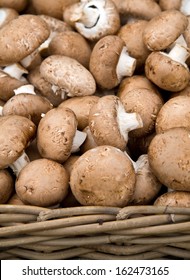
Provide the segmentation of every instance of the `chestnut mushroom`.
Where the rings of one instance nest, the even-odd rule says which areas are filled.
[[[124,206],[128,204],[132,197],[134,192],[135,178],[135,172],[133,166],[131,162],[125,154],[120,150],[116,148],[111,146],[106,145],[94,148],[84,153],[74,164],[71,173],[70,180],[70,184],[72,192],[75,197],[80,203],[82,205],[105,206],[113,206],[120,207]]]
[[[190,5],[189,0],[159,0],[159,4],[162,10],[175,10],[173,9],[181,11],[184,15],[189,15],[190,13]]]
[[[171,191],[173,192],[168,192],[161,195],[154,201],[154,205],[157,206],[182,207],[189,208],[190,206],[190,192],[180,191]]]
[[[124,41],[116,35],[108,35],[99,40],[95,45],[93,49],[91,54],[89,68],[97,83],[101,88],[107,89],[111,89],[119,85],[122,79],[126,76],[132,76],[135,70],[136,64],[136,59],[132,57],[128,54],[127,48]]]
[[[1,28],[5,25],[10,21],[13,19],[17,18],[19,15],[19,13],[15,10],[11,8],[2,7],[4,8],[0,8],[0,28]]]
[[[149,163],[152,170],[155,175],[161,183],[170,189],[174,190],[185,191],[190,191],[190,148],[190,133],[188,129],[182,127],[178,127],[169,129],[161,133],[155,135],[151,142],[149,146],[148,153]]]
[[[97,41],[101,38],[107,35],[111,35],[116,34],[120,27],[120,20],[119,13],[115,5],[112,0],[83,0],[78,3],[71,5],[65,9],[63,16],[64,20],[72,26],[74,26],[77,31],[87,39],[91,41]]]
[[[103,145],[108,145],[116,147],[125,151],[128,140],[128,133],[133,130],[142,127],[143,123],[140,115],[136,113],[127,113],[124,108],[124,107],[119,98],[113,95],[109,95],[99,98],[98,102],[92,106],[89,115],[89,124],[90,130],[95,141],[98,146]]]
[[[190,96],[178,96],[170,99],[163,105],[159,112],[157,116],[155,127],[157,133],[161,133],[166,130],[175,127],[184,127],[188,129],[190,129]]]
[[[25,204],[28,204],[45,207],[49,207],[55,205],[59,203],[66,197],[68,190],[68,179],[69,181],[68,175],[64,167],[60,164],[54,161],[47,159],[38,159],[29,163],[22,169],[17,178],[15,185],[15,189],[18,196]]]
[[[66,56],[58,55],[52,55],[43,60],[40,66],[40,72],[43,78],[50,83],[51,83],[53,91],[57,94],[57,92],[61,92],[63,96],[66,94],[70,97],[77,96],[82,96],[91,95],[95,93],[96,89],[96,83],[91,73],[82,65],[74,59]]]
[[[14,180],[12,176],[9,172],[8,170],[4,169],[2,170],[0,170],[0,204],[3,204],[7,202],[10,198],[14,191]]]
[[[72,110],[75,114],[78,122],[77,126],[79,130],[83,130],[87,125],[88,127],[88,121],[90,109],[91,109],[93,105],[97,103],[100,97],[93,95],[89,96],[85,96],[68,98],[59,105],[59,109],[60,108],[66,107]]]
[[[77,130],[77,120],[75,115],[73,111],[68,108],[61,108],[57,107],[47,112],[44,117],[40,120],[37,131],[37,145],[39,152],[42,157],[51,159],[62,163],[67,160],[72,153],[78,151],[79,147],[84,141],[86,137],[86,134]]]
[[[11,167],[17,176],[23,166],[28,164],[29,160],[27,156],[24,152],[27,147],[34,136],[36,131],[36,127],[34,123],[27,118],[22,116],[12,115],[7,116],[1,116],[0,119],[0,169],[3,169],[7,167]]]

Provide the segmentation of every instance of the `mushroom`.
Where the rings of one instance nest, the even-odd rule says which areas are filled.
[[[147,205],[152,203],[159,193],[161,189],[162,185],[158,180],[152,171],[149,164],[148,155],[146,154],[142,154],[137,160],[136,162],[132,161],[135,171],[136,175],[135,190],[133,196],[131,200],[130,205]]]
[[[142,1],[136,0],[113,0],[118,10],[121,15],[130,15],[138,18],[143,19],[149,20],[158,15],[161,11],[160,6],[153,0],[140,0]]]
[[[2,170],[0,170],[0,204],[3,204],[7,202],[13,193],[14,191],[14,181],[12,176],[9,172],[8,170],[4,169]]]
[[[113,206],[119,207],[126,206],[132,198],[134,192],[135,180],[135,171],[133,166],[131,162],[122,151],[116,148],[111,146],[106,145],[94,148],[84,153],[74,164],[71,173],[70,180],[70,184],[72,192],[75,197],[80,203],[82,205],[105,206]]]
[[[56,107],[62,102],[65,97],[65,94],[63,97],[60,92],[60,94],[56,92],[56,95],[54,92],[52,88],[52,85],[43,78],[40,72],[40,66],[38,66],[36,67],[30,71],[29,72],[27,76],[27,80],[34,86],[36,93],[45,97]]]
[[[159,87],[167,91],[176,92],[182,90],[187,86],[189,82],[190,76],[189,70],[185,62],[189,56],[189,50],[183,46],[176,44],[170,51],[169,53],[161,52],[152,52],[148,57],[145,63],[145,73],[147,78]]]
[[[95,79],[98,85],[102,88],[107,89],[111,89],[119,85],[122,79],[126,76],[132,76],[135,70],[136,64],[136,59],[129,56],[127,49],[123,40],[115,35],[108,35],[99,40],[95,45],[93,49],[91,54],[89,68]]]
[[[184,32],[188,25],[188,21],[186,16],[182,13],[180,11],[174,10],[166,10],[168,11],[163,11],[159,14],[150,20],[144,30],[143,38],[144,42],[148,49],[152,51],[157,51],[164,50],[169,46]]]
[[[14,19],[8,23],[0,29],[0,47],[1,51],[0,56],[0,66],[4,66],[12,64],[20,61],[29,55],[43,43],[48,37],[50,32],[48,27],[44,20],[39,17],[35,15],[24,14]]]
[[[23,201],[20,199],[16,193],[14,193],[7,202],[7,204],[16,205],[25,205]]]
[[[115,5],[112,0],[83,0],[78,3],[72,5],[65,9],[63,16],[64,20],[70,24],[74,26],[77,31],[86,38],[92,41],[96,41],[103,37],[107,35],[111,35],[116,34],[120,27],[120,19],[118,11]]]
[[[49,111],[45,115],[41,120],[38,126],[37,135],[37,145],[39,152],[42,157],[51,159],[62,163],[68,159],[71,153],[78,151],[79,147],[84,141],[86,137],[86,134],[81,132],[77,129],[77,120],[75,115],[73,111],[68,108],[61,108],[57,107]]]
[[[45,207],[49,207],[55,205],[59,203],[66,197],[68,190],[68,175],[64,167],[60,164],[54,161],[47,159],[38,159],[31,162],[22,169],[17,178],[15,185],[15,189],[18,196],[25,204],[28,204]]]
[[[66,107],[70,109],[75,113],[77,120],[78,124],[77,126],[79,130],[83,130],[87,125],[88,127],[88,121],[90,109],[91,109],[93,105],[97,103],[100,97],[93,95],[89,96],[85,96],[68,98],[59,105],[59,108],[66,108]]]
[[[89,64],[91,52],[91,49],[89,44],[85,38],[79,33],[72,31],[64,31],[66,32],[61,32],[55,35],[51,41],[48,48],[50,56],[51,55],[62,55],[70,57],[75,59],[84,66],[84,67],[89,68]]]
[[[11,8],[2,7],[4,8],[0,8],[0,28],[1,28],[9,22],[14,19],[18,17],[19,15],[17,11]]]
[[[190,192],[180,191],[171,191],[173,192],[168,192],[161,195],[155,200],[154,204],[155,206],[178,207],[185,207],[189,208],[190,206]]]
[[[175,10],[173,9],[181,11],[184,15],[189,15],[190,13],[190,5],[189,0],[159,0],[159,4],[162,10]]]
[[[26,117],[30,119],[36,125],[38,125],[40,120],[41,120],[41,115],[42,113],[46,113],[53,108],[53,105],[46,98],[41,96],[28,93],[27,92],[27,86],[25,86],[25,90],[23,90],[18,94],[14,96],[7,101],[3,107],[3,112],[2,112],[4,116],[13,115],[18,115]]]
[[[174,127],[184,127],[188,129],[190,129],[190,96],[180,96],[169,99],[164,105],[163,105],[157,116],[155,128],[157,133],[161,133],[164,131]]]
[[[92,134],[89,126],[86,126],[83,130],[83,132],[87,133],[86,134],[86,138],[83,144],[81,145],[80,150],[80,151],[82,154],[91,149],[97,147],[97,145]]]
[[[129,23],[126,24],[121,27],[117,35],[125,42],[127,49],[128,52],[130,56],[136,59],[136,64],[137,62],[136,69],[137,69],[142,71],[142,67],[144,67],[144,62],[145,64],[146,59],[150,53],[150,52],[144,43],[143,38],[143,34],[144,30],[148,23],[148,21],[144,20],[137,20],[137,21]]]
[[[79,2],[79,0],[57,0],[51,1],[53,0],[46,0],[44,3],[44,0],[32,0],[33,7],[37,14],[44,14],[60,20],[62,20],[63,16],[63,10],[68,6],[77,2]]]
[[[190,142],[190,133],[188,129],[182,127],[178,127],[169,129],[161,133],[155,135],[150,144],[148,151],[149,163],[152,170],[155,175],[161,183],[170,189],[174,190],[185,191],[190,191],[190,148],[189,150]]]
[[[134,130],[129,133],[129,137],[141,137],[145,136],[154,132],[156,118],[158,114],[164,103],[164,102],[160,94],[150,89],[146,88],[139,88],[124,92],[123,93],[119,98],[123,105],[126,112],[129,113],[135,113],[140,115],[144,126]]]
[[[98,146],[103,145],[108,145],[116,147],[125,151],[128,140],[128,135],[129,131],[139,128],[143,126],[142,120],[140,115],[136,113],[127,113],[124,108],[124,107],[119,98],[113,95],[106,95],[108,96],[101,97],[96,104],[93,105],[90,111],[89,116],[89,126],[95,142]]]
[[[82,65],[74,59],[66,56],[58,55],[52,55],[43,60],[40,66],[40,72],[43,78],[51,84],[55,94],[60,91],[64,97],[65,94],[70,97],[77,96],[82,96],[91,95],[95,93],[96,89],[96,83],[91,73]]]
[[[28,3],[28,1],[26,0],[1,0],[0,3],[0,7],[11,8],[17,11],[18,12],[22,12],[26,7]]]
[[[34,137],[36,130],[34,123],[27,118],[21,116],[13,115],[8,116],[1,116],[0,119],[0,170],[10,166],[17,176],[23,166],[24,166],[30,161],[24,151]]]

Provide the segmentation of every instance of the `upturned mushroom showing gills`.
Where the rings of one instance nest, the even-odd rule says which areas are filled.
[[[17,175],[20,171],[23,166],[28,163],[28,159],[24,152],[24,151],[34,136],[36,131],[36,127],[32,121],[22,116],[11,115],[9,116],[1,116],[0,119],[0,169],[6,168],[6,167],[10,166]]]
[[[38,159],[31,162],[21,170],[20,174],[17,178],[15,186],[18,197],[26,204],[30,204],[40,206],[47,207],[55,205],[59,203],[64,199],[67,194],[68,190],[68,183],[69,177],[64,167],[60,164],[54,161],[46,159]]]
[[[115,5],[112,0],[82,0],[80,2],[70,6],[65,10],[64,15],[64,20],[74,25],[75,29],[82,35],[89,40],[96,41],[107,35],[117,34],[116,33],[120,27],[120,17],[117,9]]]
[[[170,189],[174,190],[185,191],[190,191],[190,134],[189,129],[184,128],[180,127],[181,128],[172,128],[165,131],[156,135],[152,140],[149,146],[148,153],[149,163],[152,170],[155,175],[161,183]]]
[[[61,163],[67,160],[71,153],[78,151],[79,147],[85,140],[86,134],[77,130],[77,120],[75,115],[73,111],[68,108],[61,108],[57,107],[47,112],[40,122],[37,131],[37,146],[40,153],[42,157],[50,159],[57,161]]]
[[[90,130],[95,141],[98,146],[103,145],[108,145],[116,147],[125,151],[128,140],[128,133],[133,130],[142,127],[143,123],[140,115],[136,113],[127,113],[124,108],[119,98],[113,95],[109,95],[100,98],[97,103],[93,105],[89,113],[89,124]]]
[[[131,162],[125,154],[120,150],[114,147],[108,146],[106,145],[97,147],[86,152],[74,163],[71,173],[70,180],[70,184],[72,192],[76,199],[83,205],[113,206],[121,207],[127,205],[132,197],[134,192],[135,178],[135,172],[133,166]]]
[[[20,61],[29,55],[43,43],[48,37],[50,32],[48,27],[44,20],[38,16],[34,15],[25,14],[21,15],[10,22],[0,29],[0,47],[1,51],[0,56],[0,66],[4,66],[12,64]]]
[[[51,84],[53,89],[56,94],[61,92],[63,96],[67,95],[68,97],[91,95],[95,93],[96,87],[96,83],[91,73],[81,64],[76,60],[72,58],[66,56],[58,55],[52,55],[43,60],[40,66],[40,72],[43,78]]]

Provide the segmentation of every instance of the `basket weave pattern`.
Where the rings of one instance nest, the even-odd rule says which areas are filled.
[[[50,209],[33,206],[21,205],[0,205],[0,259],[30,259],[34,260],[47,259],[55,260],[62,259],[89,259],[110,260],[114,259],[118,260],[127,259],[131,260],[167,259],[190,259],[190,209],[178,207],[148,206],[128,206],[124,208],[112,207],[85,206],[55,209]]]

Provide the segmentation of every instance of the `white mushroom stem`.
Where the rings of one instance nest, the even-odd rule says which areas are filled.
[[[2,8],[0,10],[0,26],[4,23],[7,17],[7,10]]]
[[[29,158],[25,152],[23,152],[23,153],[16,161],[9,165],[10,168],[12,169],[16,176],[18,176],[20,172],[22,169],[23,168],[30,162]]]
[[[45,40],[38,48],[38,52],[41,52],[48,49],[49,45],[51,41],[57,33],[58,32],[52,31],[51,31],[49,36],[48,39]]]
[[[25,57],[25,58],[20,61],[21,65],[25,68],[29,67],[35,58],[38,54],[39,53],[38,49],[36,50],[29,55]]]
[[[131,157],[126,153],[128,152],[124,152],[127,157],[129,158],[132,163],[135,170],[135,174],[136,173],[142,169],[146,164],[147,166],[147,162],[149,162],[148,160],[148,156],[147,154],[143,154],[138,158],[136,162],[131,159]]]
[[[119,58],[116,69],[116,72],[118,80],[121,81],[123,77],[128,76],[132,76],[135,70],[136,66],[136,59],[132,57],[128,54],[127,49],[126,47],[123,47],[122,51]]]
[[[82,11],[80,19],[80,22],[82,22],[86,28],[91,28],[95,26],[100,16],[100,12],[98,8],[97,1],[91,1],[91,2],[85,5]]]
[[[30,84],[26,84],[28,85],[24,85],[14,90],[15,95],[21,94],[25,93],[24,94],[28,93],[26,94],[31,94],[36,95],[35,91],[34,90],[34,86]]]
[[[3,106],[0,106],[0,116],[4,115],[3,114]]]
[[[179,44],[175,44],[173,48],[172,48],[168,54],[167,54],[163,52],[160,52],[163,54],[167,56],[173,60],[184,65],[186,67],[188,66],[185,63],[185,62],[189,56],[190,54],[187,48]]]
[[[61,99],[64,100],[65,100],[66,96],[66,92],[65,89],[62,89],[56,85],[52,85],[51,88],[55,95],[61,95]]]
[[[143,123],[141,118],[139,114],[135,113],[127,113],[124,108],[124,107],[120,102],[119,105],[117,109],[117,119],[119,127],[120,132],[123,137],[127,143],[128,139],[128,133],[133,130],[136,129],[141,128],[143,127]]]
[[[190,15],[190,1],[188,0],[182,0],[181,3],[180,11],[187,16]]]
[[[82,132],[78,130],[77,129],[73,140],[73,142],[71,152],[72,153],[79,151],[80,147],[84,142],[87,136],[88,135],[84,132]]]
[[[3,71],[12,77],[22,81],[23,79],[23,74],[28,74],[28,71],[23,67],[19,64],[17,63],[10,65],[3,68]]]
[[[181,35],[167,48],[167,52],[168,52],[177,44],[178,44],[186,48],[187,48],[187,43],[183,35]]]

